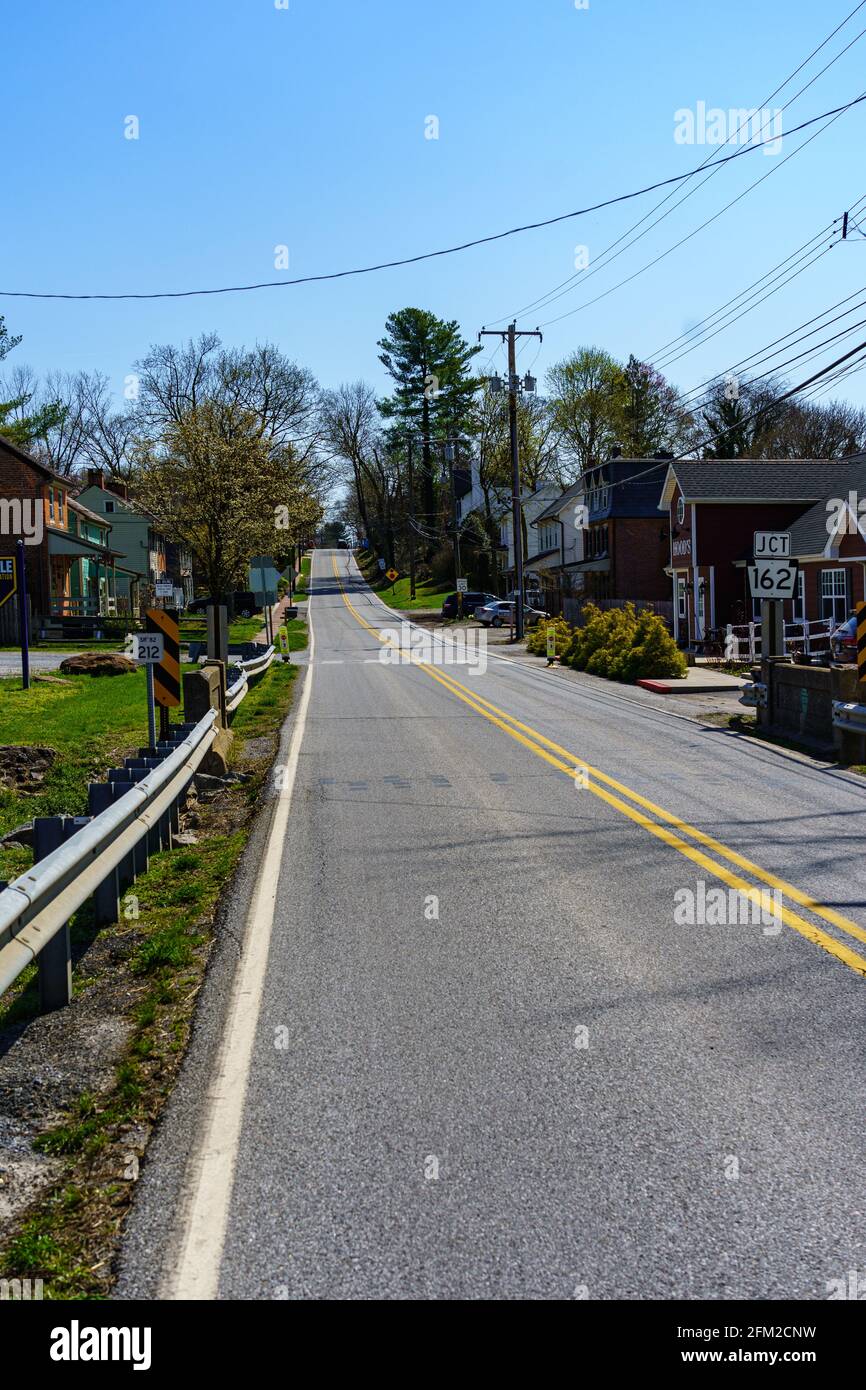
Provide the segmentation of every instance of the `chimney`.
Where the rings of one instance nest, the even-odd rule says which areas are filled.
[[[95,486],[104,489],[104,477],[102,468],[88,468],[87,473],[87,480],[88,486]]]

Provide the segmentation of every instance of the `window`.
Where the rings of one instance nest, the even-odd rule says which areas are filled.
[[[706,614],[706,592],[707,584],[705,579],[701,578],[698,582],[697,597],[697,620],[702,634],[705,628]]]
[[[821,616],[825,619],[830,619],[837,623],[844,622],[848,615],[847,574],[845,569],[821,570]]]
[[[802,570],[798,571],[796,596],[794,600],[793,609],[793,613],[794,621],[805,621],[804,575]]]
[[[49,517],[50,523],[54,523],[55,519],[55,497],[53,488],[49,488],[48,492],[49,504]]]
[[[684,498],[681,494],[679,498],[678,497],[676,516],[678,525],[682,526],[685,521],[685,502]]]
[[[57,489],[57,502],[58,522],[60,526],[64,526],[64,509],[65,497],[62,489]]]
[[[106,499],[104,505],[104,509],[107,514],[114,513],[115,509],[114,501]]]
[[[685,621],[687,617],[687,593],[686,580],[685,576],[677,575],[677,594],[678,616],[680,621]]]

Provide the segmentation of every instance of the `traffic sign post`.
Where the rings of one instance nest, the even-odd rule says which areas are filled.
[[[169,729],[169,709],[181,705],[179,624],[177,612],[168,610],[148,609],[146,616],[146,633],[163,636],[163,655],[160,662],[148,665],[148,671],[152,672],[153,690],[153,700],[160,708],[160,736],[167,737]]]
[[[12,590],[5,595],[8,599],[17,589],[19,610],[19,632],[22,666],[22,689],[28,689],[30,684],[29,645],[30,638],[29,629],[29,608],[27,588],[26,557],[23,539],[16,542],[17,557],[12,562]]]
[[[785,657],[784,620],[783,601],[796,598],[798,569],[797,561],[790,558],[791,546],[790,532],[755,532],[754,537],[754,558],[748,569],[750,596],[761,601],[761,661]]]
[[[287,624],[282,624],[278,630],[278,639],[280,652],[285,663],[290,659],[289,636]]]
[[[556,657],[556,629],[555,624],[550,624],[546,630],[546,652],[548,665],[552,665]]]
[[[748,568],[751,596],[762,600],[778,600],[793,599],[796,594],[796,584],[798,572],[797,562],[786,559],[756,559]]]
[[[866,681],[866,603],[860,603],[856,604],[857,626],[857,654],[858,682]]]
[[[468,580],[465,578],[457,578],[456,584],[458,599],[458,619],[462,619],[463,613],[463,595],[468,592]]]
[[[391,583],[393,592],[395,582],[399,577],[399,572],[395,569],[392,568],[387,571],[386,576]]]
[[[774,559],[786,559],[790,557],[791,538],[790,533],[776,532],[754,532],[753,553],[755,560]]]

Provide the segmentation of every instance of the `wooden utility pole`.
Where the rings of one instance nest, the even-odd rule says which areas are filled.
[[[482,330],[477,337],[500,336],[508,346],[508,367],[509,417],[512,472],[512,521],[515,567],[515,637],[519,642],[524,636],[524,597],[521,487],[517,411],[517,397],[521,388],[516,369],[516,341],[518,337],[537,337],[542,340],[541,331],[519,331],[513,321],[505,331]]]

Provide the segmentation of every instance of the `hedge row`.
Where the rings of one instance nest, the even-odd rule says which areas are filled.
[[[684,677],[687,671],[686,658],[676,645],[662,618],[648,609],[638,612],[632,603],[604,611],[590,603],[583,607],[584,626],[573,629],[561,618],[552,623],[541,622],[528,639],[527,650],[534,655],[546,655],[546,633],[549,625],[555,628],[557,654],[563,663],[576,669],[618,681],[632,683],[640,679]]]

